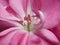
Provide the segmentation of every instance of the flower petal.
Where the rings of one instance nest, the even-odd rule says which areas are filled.
[[[34,34],[32,32],[30,33],[29,34],[27,40],[27,45],[48,45],[48,43]]]
[[[48,30],[45,29],[41,30],[41,33],[48,39],[52,41],[54,41],[59,42],[56,36],[50,31]]]
[[[52,33],[53,31],[54,33],[60,41],[60,21],[59,24],[55,27],[51,29]]]
[[[5,21],[1,20],[0,21],[0,32],[1,32],[9,28],[14,27],[14,25]]]
[[[48,28],[49,29],[55,27],[58,23],[57,17],[58,19],[58,17],[56,13],[54,11],[53,13],[51,9],[51,12],[47,12],[47,16],[46,16],[44,24],[44,28]]]
[[[18,18],[11,14],[7,12],[5,8],[0,4],[0,18],[2,18],[12,20],[20,20]]]
[[[22,5],[23,9],[25,12],[26,14],[27,8],[27,2],[29,1],[25,0],[22,0]]]
[[[11,44],[14,45],[48,45],[48,43],[34,34],[32,33],[25,33],[21,31],[20,31],[16,33],[13,37],[11,41]],[[21,34],[21,32],[22,32],[22,33]]]
[[[9,3],[12,9],[16,12],[17,12],[21,19],[22,17],[22,20],[25,16],[24,8],[26,7],[23,7],[22,2],[22,0],[9,0]]]
[[[8,29],[0,33],[0,44],[3,45],[47,45],[49,44],[42,39],[37,36],[31,32],[29,33],[23,30],[19,30],[17,27],[13,27],[13,28]]]
[[[24,42],[24,39],[26,35],[26,32],[20,31],[18,32],[17,30],[17,33],[12,37],[11,44],[14,45],[23,45],[24,44],[25,45],[26,42],[26,38]]]
[[[42,38],[51,44],[59,44],[59,40],[58,39],[53,32],[50,31],[46,29],[44,29],[40,30],[39,31],[37,30],[35,34],[37,34],[38,37]]]
[[[11,37],[12,39],[13,35],[17,32],[14,28],[9,29],[11,30],[6,30],[0,33],[0,45],[10,45]]]
[[[60,7],[60,3],[59,0],[42,0],[42,6],[41,10],[44,12],[45,16],[45,21],[46,19],[44,27],[47,28],[51,28],[55,27],[58,23],[59,12],[60,8],[58,7]]]
[[[8,0],[0,0],[0,4],[1,4],[5,7],[7,7],[9,5]]]
[[[0,33],[0,37],[3,36],[7,35],[9,33],[18,29],[20,28],[16,27],[12,27],[10,28],[9,28],[1,32]]]
[[[11,32],[5,36],[1,37],[0,38],[0,45],[10,45],[10,43],[12,36],[17,32],[15,31],[16,32]]]
[[[33,10],[34,9],[40,10],[41,8],[41,0],[31,0],[31,4]]]
[[[1,20],[12,25],[14,27],[20,27],[20,29],[24,30],[24,28],[21,24],[16,21],[7,20],[7,19],[0,18],[0,20]],[[7,23],[7,25],[8,25],[8,24]]]

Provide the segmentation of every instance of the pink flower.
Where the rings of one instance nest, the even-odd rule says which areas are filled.
[[[57,30],[56,31],[60,29],[59,26],[57,26],[59,23],[59,19],[58,21],[59,17],[58,18],[59,14],[57,17],[58,9],[57,11],[58,7],[57,9],[59,3],[57,2],[59,1],[54,2],[53,0],[50,1],[46,0],[47,1],[41,0],[0,0],[0,26],[1,24],[0,28],[0,32],[1,30],[0,35],[0,45],[60,45],[59,42],[59,38],[58,40],[57,35],[58,37],[60,36],[56,33],[54,33],[55,31],[53,30]],[[58,29],[55,29],[56,25]],[[54,5],[55,8],[53,8]],[[56,15],[55,13],[56,11]]]

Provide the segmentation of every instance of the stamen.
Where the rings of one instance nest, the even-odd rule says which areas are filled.
[[[30,23],[28,21],[27,25],[27,29],[30,33]]]
[[[38,12],[39,13],[37,17],[37,13],[35,15],[32,15],[32,16],[30,15],[29,14],[25,16],[23,20],[19,21],[20,24],[24,26],[26,30],[28,30],[29,33],[31,30],[37,30],[37,29],[41,29],[42,28],[42,25],[44,21],[44,16],[43,13],[41,12],[40,11]],[[38,16],[39,16],[39,17]]]
[[[18,22],[21,23],[19,24],[23,25],[23,21],[22,20]]]
[[[29,21],[31,21],[31,16],[29,15],[27,16],[25,16],[24,19],[25,20],[28,22]]]
[[[27,29],[30,33],[30,28],[31,20],[31,16],[29,15],[27,16],[25,16],[24,19],[25,20],[27,21]]]

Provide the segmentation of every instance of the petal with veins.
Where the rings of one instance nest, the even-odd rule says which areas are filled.
[[[7,19],[0,18],[0,20],[10,23],[10,24],[16,26],[21,28],[19,29],[24,29],[24,27],[19,23],[15,21],[5,20]]]
[[[22,20],[25,16],[25,13],[23,9],[22,2],[22,0],[9,0],[9,3],[12,9],[16,12],[17,12],[21,19],[22,17]]]
[[[35,34],[37,34],[37,36],[40,36],[38,37],[42,38],[50,43],[59,43],[59,41],[53,32],[50,31],[46,29],[40,29],[42,30],[37,30]]]
[[[2,32],[0,32],[0,37],[6,35],[11,32],[15,31],[20,28],[16,27],[12,27],[8,29],[7,29]]]
[[[31,2],[32,1],[28,0],[27,7],[27,16],[28,14],[32,16],[33,15],[31,6]]]
[[[10,32],[10,33],[4,36],[0,37],[0,45],[10,45],[11,40],[12,36],[17,32],[15,30],[14,32]]]
[[[20,20],[18,18],[13,15],[8,13],[2,5],[0,5],[0,18],[2,18],[12,20]]]
[[[0,32],[4,31],[5,30],[14,26],[16,26],[12,24],[2,20],[0,20]]]

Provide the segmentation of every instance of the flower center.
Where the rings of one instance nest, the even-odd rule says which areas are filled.
[[[32,16],[29,14],[25,16],[24,19],[24,20],[19,21],[21,25],[23,25],[25,29],[29,31],[29,32],[33,30],[37,30],[37,29],[41,28],[42,20],[42,16],[40,16],[40,13],[38,17],[37,14],[33,14]],[[42,15],[42,14],[41,13],[41,15]],[[40,17],[40,18],[39,19],[39,17]]]

